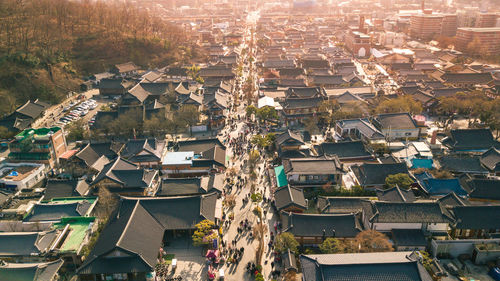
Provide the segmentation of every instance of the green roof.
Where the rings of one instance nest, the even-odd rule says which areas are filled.
[[[53,132],[54,133],[60,130],[62,128],[58,127],[53,127],[49,128],[40,128],[36,129],[30,128],[23,131],[16,135],[16,137],[26,137],[32,135],[40,135],[40,136],[48,134],[49,132]]]
[[[65,252],[71,251],[77,252],[85,238],[88,229],[90,224],[95,221],[95,217],[65,217],[67,218],[62,218],[60,222],[53,225],[57,229],[63,229],[69,224],[70,231],[63,244],[60,248],[60,251]]]
[[[279,187],[280,187],[288,185],[288,183],[286,175],[284,171],[284,167],[282,165],[280,166],[274,168],[274,169],[277,181],[278,188]]]
[[[98,197],[61,197],[57,198],[52,198],[52,199],[47,201],[47,200],[42,201],[42,202],[47,203],[52,203],[56,204],[60,203],[64,204],[69,203],[79,202],[85,200],[93,204],[97,198]]]

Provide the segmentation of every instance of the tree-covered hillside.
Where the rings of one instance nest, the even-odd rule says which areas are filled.
[[[97,1],[37,0],[2,0],[0,4],[0,98],[6,102],[0,103],[0,116],[9,113],[17,106],[29,99],[39,98],[51,102],[58,102],[71,90],[77,90],[82,78],[89,75],[106,70],[113,64],[131,61],[144,67],[162,66],[175,62],[184,63],[197,56],[196,47],[190,44],[180,29],[147,12],[122,4],[107,4]]]

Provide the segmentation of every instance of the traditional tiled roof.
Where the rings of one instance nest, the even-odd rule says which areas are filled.
[[[456,221],[455,228],[462,229],[500,229],[500,205],[484,205],[482,206],[455,206],[452,210]]]
[[[394,187],[389,189],[384,190],[378,189],[376,191],[377,197],[379,201],[396,202],[412,202],[416,201],[416,197],[411,189],[406,190],[402,189],[397,186]]]
[[[25,281],[48,281],[55,280],[57,273],[62,266],[64,262],[62,259],[49,262],[31,263],[7,263],[0,265],[0,280]]]
[[[289,207],[294,207],[299,209],[306,210],[308,206],[302,189],[288,186],[284,186],[274,191],[275,205],[279,212],[280,211]]]
[[[0,232],[0,257],[4,257],[27,256],[25,257],[42,255],[48,252],[50,247],[58,236],[58,232],[55,229],[50,231],[38,232]]]
[[[304,281],[431,281],[432,279],[425,269],[422,264],[418,262],[414,253],[410,252],[388,252],[384,253],[367,253],[345,254],[304,255],[300,255],[300,262]]]
[[[449,137],[443,139],[442,143],[450,148],[454,150],[486,150],[492,147],[499,146],[499,144],[493,137],[491,130],[487,128],[488,129],[455,129],[451,130]]]
[[[337,157],[325,157],[309,158],[294,158],[283,161],[284,170],[287,175],[294,174],[304,174],[311,175],[315,174],[319,175],[328,174],[334,174],[343,173],[343,168],[339,161]]]
[[[358,214],[304,214],[282,212],[281,214],[283,227],[283,231],[291,233],[295,236],[312,237],[321,237],[323,236],[327,237],[352,238],[362,231],[363,229],[359,221]]]
[[[481,155],[480,160],[481,164],[487,168],[489,170],[493,172],[500,172],[500,150],[493,147]]]
[[[481,174],[485,174],[489,172],[481,165],[480,158],[475,156],[462,157],[458,156],[443,156],[438,159],[439,163],[442,169],[448,170],[455,173],[464,173]]]
[[[71,197],[75,197],[84,196],[88,193],[89,189],[89,185],[86,181],[82,179],[80,180],[76,179],[68,180],[55,180],[49,179],[47,183],[43,200],[50,200],[54,198]]]
[[[414,202],[415,203],[387,202],[372,202],[372,209],[368,208],[365,209],[366,213],[369,217],[369,221],[373,223],[449,223],[453,222],[453,219],[449,213],[438,203],[430,203],[424,202],[420,203]]]
[[[381,185],[385,184],[385,180],[387,176],[401,173],[408,174],[406,163],[377,164],[375,163],[365,163],[359,166],[358,165],[350,166],[358,180],[361,185]]]
[[[197,223],[205,219],[215,221],[217,194],[213,193],[206,195],[160,198],[132,198],[126,197],[122,198],[116,214],[111,217],[109,225],[102,231],[94,248],[77,272],[79,274],[121,273],[126,272],[152,272],[157,261],[158,251],[161,245],[165,230],[192,230]],[[109,254],[115,258],[108,258]]]
[[[445,74],[441,76],[441,79],[449,83],[467,83],[482,84],[486,84],[492,81],[493,79],[491,73],[485,72],[487,73],[445,73]]]
[[[331,156],[336,155],[341,160],[345,159],[360,158],[372,158],[372,155],[367,150],[362,141],[347,141],[343,142],[326,142],[319,145],[315,146],[317,153],[322,156],[322,155]]]
[[[349,213],[356,213],[361,212],[366,204],[370,204],[369,197],[327,197],[319,196],[317,202],[317,206],[320,213],[330,214]]]

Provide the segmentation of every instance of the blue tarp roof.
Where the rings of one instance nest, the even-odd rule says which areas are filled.
[[[432,169],[434,168],[432,159],[423,159],[413,158],[415,159],[411,159],[411,168],[415,169],[420,168]]]
[[[439,179],[433,178],[433,176],[426,172],[418,174],[414,175],[419,183],[426,192],[431,195],[446,195],[453,191],[457,196],[467,196],[468,194],[462,187],[458,179],[457,178],[451,179]]]

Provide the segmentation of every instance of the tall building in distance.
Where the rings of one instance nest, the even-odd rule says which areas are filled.
[[[421,5],[421,13],[415,14],[410,17],[410,23],[409,32],[411,37],[417,39],[430,40],[437,36],[446,36],[450,37],[455,36],[457,28],[457,14],[449,14],[433,13],[432,9],[425,9],[425,0],[422,0]]]
[[[416,14],[411,16],[410,21],[410,36],[414,38],[430,40],[437,36],[441,35],[450,37],[456,35],[457,25],[457,14],[433,14],[431,10],[424,10],[423,13]]]
[[[479,28],[483,28],[496,27],[498,16],[496,13],[478,13],[475,24],[475,27]]]
[[[491,27],[487,28],[460,28],[457,30],[456,41],[455,47],[460,51],[468,52],[477,54],[486,55],[492,55],[500,53],[500,27]],[[474,47],[471,51],[470,47]]]

